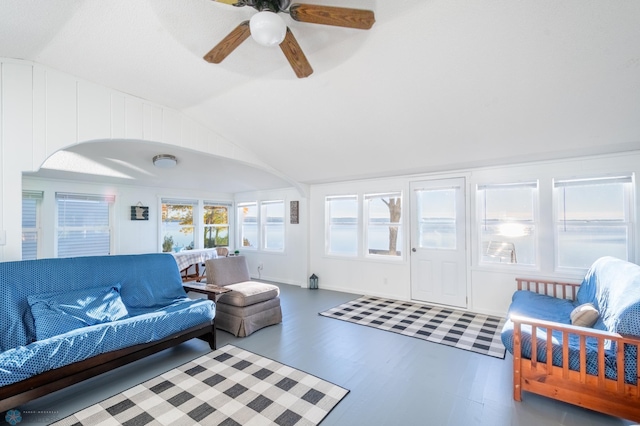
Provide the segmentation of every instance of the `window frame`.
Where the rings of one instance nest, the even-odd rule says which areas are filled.
[[[21,256],[22,260],[34,260],[40,258],[41,244],[41,206],[44,195],[43,191],[36,191],[24,190],[22,193],[22,245]],[[33,200],[34,204],[33,208],[35,213],[34,223],[35,227],[24,227],[25,215],[24,217],[25,209],[24,202]],[[35,257],[25,257],[24,244],[27,238],[25,234],[31,234],[35,235]]]
[[[114,211],[113,207],[115,203],[115,195],[86,194],[74,193],[56,192],[55,197],[55,228],[56,230],[54,240],[55,241],[54,248],[56,258],[60,258],[60,232],[71,231],[107,231],[109,236],[109,242],[108,253],[98,254],[94,253],[88,254],[81,253],[73,254],[67,257],[102,255],[109,255],[113,253],[114,245],[114,216],[113,218]],[[108,225],[82,226],[60,226],[60,200],[79,201],[83,201],[102,202],[106,204],[107,210]]]
[[[202,211],[200,215],[202,218],[202,229],[199,233],[203,238],[202,243],[202,247],[205,248],[230,247],[232,238],[231,221],[230,219],[232,214],[233,204],[226,202],[217,202],[205,200],[204,199]],[[206,247],[206,240],[205,235],[207,228],[227,228],[227,240],[228,244],[219,246],[214,243],[214,247]],[[226,223],[216,224],[209,224],[205,223],[205,215],[208,207],[223,207],[227,209],[226,219],[227,219]]]
[[[565,273],[586,272],[590,266],[578,266],[560,265],[560,259],[561,255],[559,229],[564,220],[566,227],[566,212],[564,219],[559,217],[560,192],[558,188],[576,186],[587,186],[590,181],[594,185],[613,183],[628,183],[623,189],[623,221],[609,221],[605,222],[601,219],[585,219],[581,226],[585,228],[622,226],[626,227],[626,249],[627,259],[622,259],[632,262],[635,258],[635,178],[634,173],[619,173],[615,174],[589,175],[585,176],[574,176],[567,178],[552,178],[552,205],[553,219],[552,223],[553,233],[554,267],[555,272]],[[607,255],[603,253],[595,258]]]
[[[260,222],[259,233],[260,249],[264,251],[276,253],[284,253],[286,248],[286,220],[285,201],[282,199],[278,200],[266,200],[260,202],[259,215],[259,224]],[[281,233],[282,241],[282,248],[268,248],[267,239],[268,234],[267,229],[271,224],[268,223],[268,216],[265,211],[271,206],[279,203],[282,207],[281,225],[282,227]]]
[[[540,241],[540,234],[542,226],[540,218],[540,206],[541,186],[539,177],[520,181],[515,180],[503,182],[477,183],[475,189],[476,209],[476,216],[475,220],[478,256],[477,254],[477,266],[484,268],[503,268],[527,270],[540,270],[542,260],[539,253]],[[486,207],[486,189],[512,189],[520,188],[532,188],[531,219],[524,219],[506,218],[505,220],[491,219],[491,226],[498,226],[502,223],[516,225],[515,230],[531,227],[532,231],[533,246],[531,250],[533,257],[533,263],[519,263],[517,258],[518,252],[513,241],[500,245],[494,245],[494,251],[498,259],[510,259],[506,261],[487,261],[485,253],[490,247],[485,248],[485,242],[483,238],[483,231],[487,230],[488,224]],[[518,234],[506,238],[519,238]]]
[[[364,257],[376,259],[397,260],[395,259],[403,260],[405,254],[404,245],[405,236],[404,233],[404,227],[402,219],[404,211],[404,199],[402,191],[391,191],[382,193],[365,193],[362,198],[363,200],[363,245]],[[390,216],[388,220],[389,221],[371,224],[371,216],[370,201],[384,198],[400,198],[400,213],[398,222],[391,222]],[[396,248],[397,254],[381,253],[371,253],[372,248],[369,245],[371,241],[371,226],[390,229],[394,224],[397,228],[396,241]]]
[[[250,201],[248,202],[240,202],[236,204],[237,224],[237,246],[239,250],[260,251],[260,210],[258,201]],[[254,206],[256,210],[256,245],[245,246],[244,243],[245,236],[244,227],[245,222],[241,210],[242,208]]]
[[[329,256],[343,258],[356,258],[360,256],[360,242],[362,233],[360,228],[361,216],[361,211],[360,198],[359,194],[345,194],[343,195],[329,195],[325,196],[325,248],[324,252],[326,256]],[[356,234],[354,240],[356,248],[355,253],[347,253],[331,252],[331,230],[332,226],[331,207],[330,200],[351,200],[355,201],[355,209],[356,213],[354,226]]]
[[[192,228],[193,238],[193,247],[185,250],[197,249],[200,248],[200,242],[198,237],[199,211],[199,200],[195,199],[183,198],[161,197],[160,200],[160,212],[159,219],[160,225],[158,242],[159,246],[158,248],[160,252],[164,252],[164,244],[165,236],[163,215],[164,205],[188,206],[192,206],[192,225],[180,225],[180,230],[184,228]],[[173,246],[172,245],[172,250],[164,253],[174,253]],[[187,245],[182,247],[181,251],[190,246]]]

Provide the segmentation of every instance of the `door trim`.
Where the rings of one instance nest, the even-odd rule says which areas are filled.
[[[470,240],[472,234],[471,223],[471,204],[470,173],[460,173],[462,174],[449,175],[434,177],[426,177],[417,179],[413,179],[408,182],[409,204],[409,238],[407,238],[410,282],[409,294],[410,300],[420,303],[430,303],[434,305],[447,306],[451,306],[465,310],[470,309],[473,305],[471,289],[472,289],[471,282],[472,275],[471,260],[472,255],[471,251],[472,243]],[[463,210],[464,214],[463,222],[464,226],[464,262],[465,272],[464,276],[465,282],[465,301],[464,306],[450,305],[429,301],[427,302],[414,298],[413,283],[413,277],[414,273],[413,264],[415,258],[412,259],[412,249],[417,246],[414,243],[415,235],[413,222],[415,213],[414,198],[413,191],[418,187],[421,182],[443,182],[442,189],[452,185],[446,185],[444,181],[462,178],[462,182],[463,197],[465,205]],[[434,189],[439,186],[434,185]]]

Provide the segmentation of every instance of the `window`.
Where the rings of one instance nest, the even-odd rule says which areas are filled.
[[[162,252],[178,252],[182,250],[192,250],[195,246],[194,239],[195,233],[194,219],[193,211],[198,201],[192,200],[162,199],[161,231],[162,245]]]
[[[229,247],[229,211],[230,205],[226,204],[209,202],[205,201],[204,204],[203,223],[204,229],[204,248],[225,247]]]
[[[554,180],[556,232],[556,265],[560,268],[589,268],[597,258],[607,255],[629,261],[632,244],[632,205],[631,201],[632,187],[632,175],[627,176],[564,180]]]
[[[261,227],[263,247],[264,250],[277,251],[284,251],[285,230],[284,219],[284,201],[280,200],[278,201],[266,201],[261,203]]]
[[[528,182],[525,183],[482,185],[477,186],[478,223],[480,247],[480,263],[499,263],[531,265],[536,265],[536,217],[538,190],[538,182]]]
[[[416,190],[416,196],[419,239],[417,243],[420,248],[443,250],[456,250],[458,238],[457,222],[458,218],[458,208],[456,203],[457,193],[460,189],[459,185],[458,187],[440,188],[427,188]]]
[[[259,244],[258,235],[258,210],[256,202],[251,202],[249,203],[242,203],[238,204],[238,229],[240,246],[246,249],[257,249]]]
[[[337,255],[357,256],[358,252],[358,197],[354,195],[352,196],[335,196],[327,197],[325,201],[326,213],[326,254]]]
[[[22,260],[32,260],[37,259],[38,255],[39,225],[39,206],[43,196],[42,191],[23,191],[22,198]]]
[[[402,231],[401,218],[402,200],[401,193],[396,193],[365,195],[365,209],[367,220],[366,239],[367,253],[371,255],[401,256],[402,240]]]
[[[115,200],[115,196],[107,196],[84,194],[78,194],[56,193],[57,215],[57,257],[63,257],[109,255],[111,246],[110,206]]]

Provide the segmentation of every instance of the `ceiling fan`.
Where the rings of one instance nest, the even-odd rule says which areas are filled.
[[[249,6],[259,11],[249,20],[243,22],[234,29],[203,57],[210,63],[219,63],[223,60],[251,35],[258,43],[267,46],[279,45],[298,78],[308,77],[313,71],[311,66],[291,31],[277,13],[288,13],[295,21],[359,29],[370,29],[375,21],[373,11],[360,9],[304,4],[290,4],[292,0],[212,0],[238,7]]]

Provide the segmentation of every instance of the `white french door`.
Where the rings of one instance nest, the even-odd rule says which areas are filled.
[[[433,180],[418,181],[410,183],[411,197],[411,297],[415,300],[467,308],[466,228],[465,177]]]

